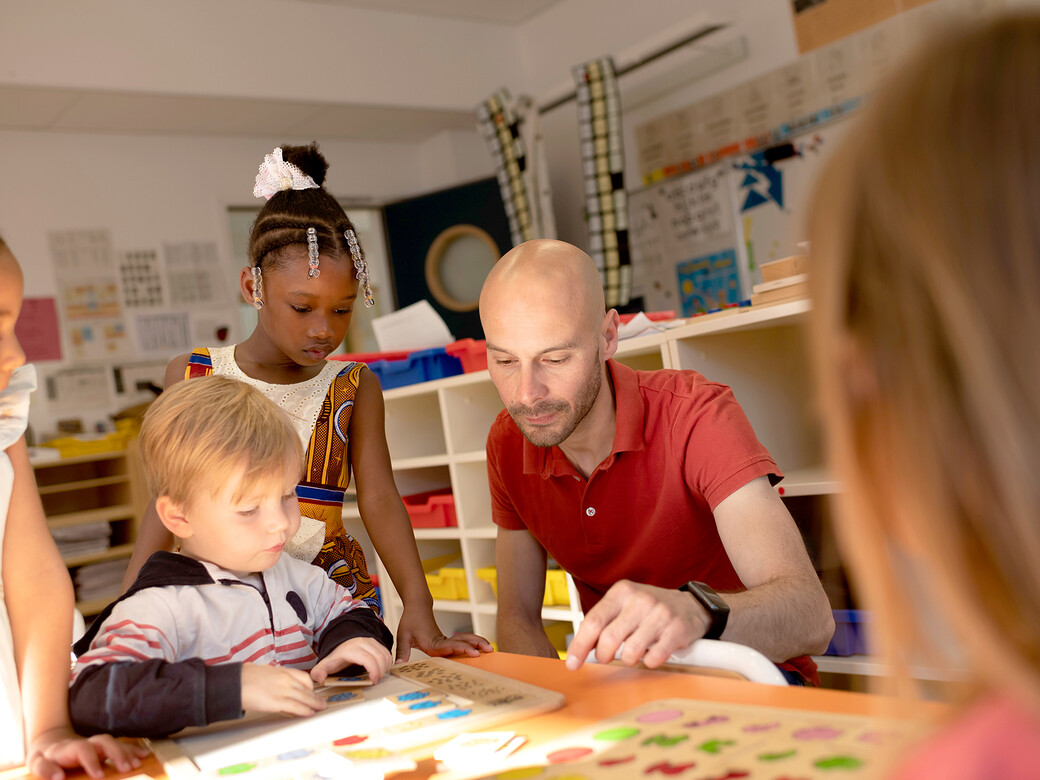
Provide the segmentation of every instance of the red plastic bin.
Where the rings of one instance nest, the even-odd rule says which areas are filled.
[[[450,488],[436,490],[404,496],[402,498],[413,528],[430,528],[457,527],[454,499]]]
[[[388,351],[386,352],[358,353],[350,353],[334,355],[329,355],[327,359],[348,362],[362,362],[367,364],[382,360],[384,361],[401,360],[405,359],[411,354],[407,351]]]
[[[445,347],[447,353],[459,359],[464,373],[474,372],[487,369],[487,362],[486,341],[466,338],[453,342]]]

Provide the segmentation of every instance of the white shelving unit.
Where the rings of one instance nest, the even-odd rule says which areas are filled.
[[[486,471],[485,441],[492,422],[503,406],[486,370],[385,391],[386,431],[396,482],[402,495],[451,486],[455,499],[458,528],[415,529],[420,555],[424,560],[456,553],[459,560],[452,565],[464,568],[468,598],[456,601],[436,600],[433,610],[443,631],[472,630],[494,640],[496,601],[491,587],[476,576],[477,569],[494,565],[496,528],[492,522]],[[819,433],[810,412],[811,386],[801,330],[809,307],[808,301],[795,301],[768,307],[737,310],[720,315],[696,318],[667,331],[622,341],[615,359],[637,369],[679,368],[697,370],[710,379],[730,385],[761,440],[788,475],[782,484],[784,495],[821,495],[836,492],[836,486],[823,469]],[[573,584],[568,577],[571,607],[543,607],[542,618],[548,625],[564,623],[568,632],[576,629],[582,618]],[[376,561],[387,624],[395,631],[401,612],[401,602],[380,562]]]

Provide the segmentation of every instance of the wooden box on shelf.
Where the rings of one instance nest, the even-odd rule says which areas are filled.
[[[48,526],[58,540],[64,561],[73,577],[81,567],[112,561],[129,560],[147,500],[140,475],[135,438],[127,449],[56,459],[33,460],[33,468]],[[95,615],[118,594],[118,585],[114,592],[82,600],[77,590],[77,607],[84,616]]]

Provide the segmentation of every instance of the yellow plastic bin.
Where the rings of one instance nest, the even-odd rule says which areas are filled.
[[[549,622],[544,624],[546,634],[561,659],[566,659],[568,639],[571,635],[573,631],[573,625],[568,622]]]
[[[565,571],[557,569],[547,571],[545,592],[543,598],[543,606],[569,606],[569,595],[566,582]],[[477,577],[491,586],[497,599],[497,574],[496,567],[477,568]]]
[[[438,571],[425,574],[430,592],[434,599],[447,600],[466,600],[469,596],[465,576],[465,570],[461,568],[454,568],[444,567]]]
[[[565,571],[561,569],[548,569],[546,577],[546,590],[543,604],[547,606],[569,606],[570,603]]]

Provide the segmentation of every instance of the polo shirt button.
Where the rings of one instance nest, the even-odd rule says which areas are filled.
[[[586,514],[590,517],[595,516],[596,512],[595,508],[590,506],[586,510]]]

